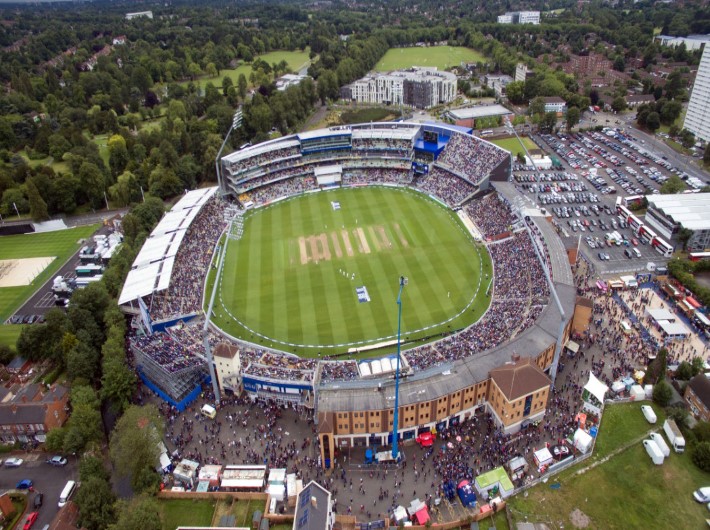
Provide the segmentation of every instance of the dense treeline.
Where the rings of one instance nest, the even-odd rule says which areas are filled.
[[[155,17],[125,21],[126,6],[103,4],[105,10],[75,6],[4,12],[0,33],[0,79],[7,89],[0,97],[0,215],[29,214],[36,219],[103,206],[108,198],[119,206],[139,201],[148,193],[165,199],[214,178],[214,159],[238,105],[244,105],[244,127],[233,135],[228,150],[247,141],[264,141],[274,129],[283,135],[296,130],[307,118],[316,103],[337,99],[340,87],[367,73],[390,47],[442,42],[473,47],[488,57],[479,72],[498,71],[511,74],[522,59],[539,72],[536,79],[509,87],[510,99],[516,103],[528,102],[540,96],[562,96],[570,107],[583,109],[597,98],[590,87],[579,87],[574,78],[549,65],[566,60],[566,54],[605,53],[620,69],[627,60],[638,56],[651,65],[661,49],[651,42],[655,27],[673,35],[710,29],[710,16],[700,3],[690,3],[681,12],[661,3],[644,5],[644,9],[618,9],[596,3],[579,5],[559,1],[554,7],[565,8],[553,16],[544,14],[541,26],[497,25],[494,15],[511,8],[505,2],[440,2],[433,12],[429,3],[405,0],[377,5],[334,3],[327,9],[307,4],[252,3],[236,6],[211,1],[203,5],[152,6]],[[314,61],[309,70],[316,83],[307,82],[283,92],[275,90],[273,80],[288,70],[286,63],[270,64],[255,58],[271,50],[309,50]],[[663,51],[677,60],[697,61],[698,54],[690,54],[682,47]],[[222,72],[245,63],[251,65],[251,73],[235,80]],[[98,148],[94,135],[107,135],[107,146]],[[643,92],[655,94],[660,88],[648,83]],[[620,98],[628,87],[618,85],[616,96]],[[616,46],[609,50],[604,41]]]

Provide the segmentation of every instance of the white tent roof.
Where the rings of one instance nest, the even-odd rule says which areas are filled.
[[[575,447],[582,452],[586,453],[591,445],[593,440],[591,436],[585,431],[581,429],[577,429],[573,437]]]
[[[118,301],[120,305],[168,288],[174,264],[175,257],[189,227],[203,206],[217,191],[216,187],[194,190],[186,193],[161,220],[152,232],[137,255],[128,274]]]
[[[584,389],[588,391],[599,401],[603,403],[605,395],[608,390],[607,386],[596,378],[591,371],[589,375],[589,380],[585,386]]]
[[[552,460],[553,458],[551,453],[547,447],[544,447],[534,452],[535,457],[540,464],[543,464]]]
[[[665,320],[674,320],[677,318],[675,314],[666,309],[658,308],[656,309],[647,309],[647,314],[651,316],[654,320],[658,321]]]
[[[657,322],[660,327],[666,334],[671,336],[684,335],[689,335],[690,333],[689,329],[681,322],[671,322],[666,320],[662,320]]]

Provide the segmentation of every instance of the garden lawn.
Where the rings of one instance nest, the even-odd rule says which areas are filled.
[[[389,49],[375,67],[375,71],[388,71],[405,69],[413,66],[436,67],[442,70],[457,66],[462,62],[472,62],[485,61],[485,56],[474,50],[464,47],[441,46],[425,47],[415,47]]]
[[[521,138],[522,143],[515,137],[501,139],[489,140],[492,143],[511,152],[514,157],[519,153],[525,154],[523,146],[529,150],[538,148],[536,144],[533,141],[526,137]]]
[[[215,510],[215,506],[216,502],[209,500],[183,499],[158,499],[163,530],[174,530],[179,526],[209,527],[212,523],[212,516]]]
[[[55,258],[44,271],[37,276],[31,284],[25,286],[0,288],[0,322],[4,321],[10,316],[45,282],[53,275],[80,246],[80,240],[88,238],[98,229],[99,225],[90,225],[70,229],[50,232],[5,236],[0,237],[0,260],[54,256]]]
[[[671,453],[662,466],[653,465],[640,441],[632,444],[627,448],[591,469],[586,469],[592,464],[652,429],[661,430],[665,415],[654,405],[658,418],[656,425],[649,425],[640,411],[640,402],[621,405],[608,405],[604,413],[595,455],[572,468],[550,478],[548,483],[539,484],[527,491],[527,497],[520,495],[508,500],[514,522],[543,522],[552,527],[574,528],[570,515],[576,508],[590,518],[589,528],[608,529],[653,528],[674,528],[697,529],[705,527],[705,517],[709,514],[705,505],[696,503],[692,497],[692,491],[710,483],[710,474],[700,470],[693,465],[688,452],[681,454]],[[560,489],[551,489],[550,485],[560,483]],[[578,474],[580,469],[585,469],[584,474]]]

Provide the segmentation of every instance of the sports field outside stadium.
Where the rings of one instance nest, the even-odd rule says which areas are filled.
[[[422,339],[466,327],[481,317],[491,301],[486,294],[492,275],[491,260],[484,246],[474,241],[454,212],[425,195],[409,189],[382,187],[365,187],[326,191],[294,197],[245,213],[242,237],[229,239],[212,319],[213,323],[234,337],[305,356],[345,352],[350,349],[395,340],[397,328],[397,297],[400,275],[409,278],[403,293],[402,341]]]
[[[389,49],[376,65],[374,71],[388,71],[406,69],[414,66],[427,67],[436,67],[441,70],[445,70],[451,67],[458,66],[463,62],[485,62],[485,56],[475,50],[466,47],[445,45],[440,46],[397,48]]]

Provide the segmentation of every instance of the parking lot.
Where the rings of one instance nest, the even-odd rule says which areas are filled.
[[[19,481],[30,478],[33,482],[34,492],[25,492],[28,496],[28,507],[26,513],[34,511],[33,503],[36,493],[40,492],[44,494],[43,505],[38,509],[39,515],[33,528],[41,528],[46,524],[51,523],[59,510],[58,506],[59,496],[67,481],[72,479],[76,480],[76,467],[74,459],[70,458],[66,466],[60,467],[49,465],[44,460],[49,457],[41,453],[29,453],[25,454],[13,455],[25,460],[19,467],[10,468],[0,465],[0,491],[13,490]],[[18,528],[22,528],[23,518]]]
[[[610,129],[602,132],[593,131],[580,133],[533,136],[533,140],[545,151],[558,159],[562,164],[555,169],[537,171],[518,164],[514,165],[514,179],[521,190],[541,208],[549,212],[563,237],[576,238],[579,242],[579,249],[600,273],[612,274],[644,271],[648,263],[663,264],[668,260],[653,247],[650,241],[628,226],[627,219],[618,215],[616,203],[622,198],[658,194],[661,186],[673,174],[678,174],[692,191],[706,184],[697,178],[686,175],[672,165],[667,156],[654,153],[643,141],[620,129]]]

